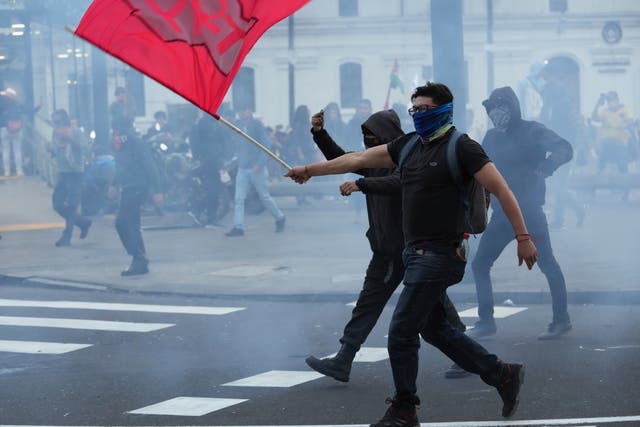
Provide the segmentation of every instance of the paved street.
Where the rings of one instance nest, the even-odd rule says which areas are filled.
[[[390,309],[386,310],[355,362],[350,383],[344,384],[320,376],[305,366],[303,359],[309,354],[324,356],[334,353],[344,321],[349,314],[348,300],[317,303],[294,301],[279,302],[241,298],[226,299],[128,295],[115,293],[4,286],[0,303],[0,379],[0,410],[2,424],[63,425],[308,425],[368,424],[384,413],[384,399],[392,390],[385,344]],[[640,399],[636,372],[640,371],[639,306],[571,306],[575,329],[560,341],[542,342],[535,338],[546,322],[546,306],[533,305],[510,308],[499,321],[500,334],[482,344],[506,359],[525,362],[528,370],[520,408],[515,420],[557,420],[543,425],[567,425],[567,419],[607,418],[625,426],[639,425],[640,419],[637,403]],[[500,401],[495,391],[475,377],[447,381],[442,375],[451,362],[433,349],[423,345],[418,389],[423,401],[419,414],[422,422],[446,425],[505,425],[459,423],[499,420]],[[465,320],[473,322],[473,305],[458,307]],[[635,417],[627,424],[622,417]],[[588,424],[606,426],[606,421]]]
[[[0,425],[235,425],[366,425],[384,414],[384,400],[393,391],[386,347],[386,332],[392,308],[387,308],[356,362],[348,385],[317,375],[304,364],[306,355],[327,356],[337,351],[337,343],[358,292],[370,253],[364,235],[366,219],[341,199],[312,199],[312,206],[297,206],[294,198],[278,197],[288,220],[285,234],[275,234],[269,215],[249,216],[247,235],[239,240],[224,237],[226,226],[210,228],[183,228],[189,221],[183,214],[144,218],[152,271],[148,276],[124,279],[118,273],[128,263],[113,228],[113,216],[97,218],[88,238],[64,249],[52,246],[60,232],[58,218],[49,210],[49,189],[33,178],[0,183],[0,200],[11,200],[0,212],[0,260],[0,380]],[[546,343],[535,339],[550,320],[547,286],[541,273],[515,267],[514,247],[509,247],[494,267],[496,301],[512,300],[497,307],[499,334],[482,344],[505,359],[525,362],[528,369],[521,407],[511,423],[501,421],[499,396],[477,378],[446,380],[442,375],[451,363],[442,355],[424,345],[418,388],[423,401],[419,414],[424,426],[640,426],[640,389],[636,372],[640,372],[640,292],[636,255],[640,245],[633,232],[640,207],[636,202],[618,206],[612,198],[603,197],[590,211],[584,228],[578,230],[570,217],[566,228],[552,233],[556,253],[567,278],[574,330],[561,340]],[[475,322],[475,289],[472,281],[451,287],[450,293],[466,323]]]

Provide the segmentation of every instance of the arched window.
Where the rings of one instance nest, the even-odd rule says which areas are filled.
[[[346,108],[356,107],[357,103],[362,99],[362,68],[360,64],[352,62],[348,62],[340,65],[340,85],[341,107]]]
[[[255,98],[255,69],[248,67],[241,67],[234,79],[232,90],[232,101],[234,108],[243,107],[241,108],[249,107],[255,112],[256,107]]]

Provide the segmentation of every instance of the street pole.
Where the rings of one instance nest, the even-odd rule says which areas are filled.
[[[91,51],[92,91],[93,91],[94,116],[93,120],[96,137],[95,144],[98,146],[106,147],[109,141],[109,117],[108,106],[107,83],[107,77],[106,54],[101,51],[97,48],[93,47]]]
[[[466,69],[464,59],[463,30],[462,21],[462,0],[431,0],[431,26],[434,78],[436,82],[448,85],[454,96],[454,121],[462,130],[466,130],[466,105],[468,101]]]
[[[289,102],[289,121],[290,125],[293,121],[295,108],[295,79],[294,40],[294,18],[292,14],[288,19],[288,68]]]
[[[494,69],[494,24],[493,4],[493,0],[487,0],[486,4],[487,22],[487,45],[486,49],[487,55],[487,96],[493,91],[495,82]]]

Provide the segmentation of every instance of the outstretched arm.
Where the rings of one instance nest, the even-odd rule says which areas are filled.
[[[537,260],[537,251],[527,230],[518,202],[502,176],[493,163],[489,162],[482,167],[479,171],[474,174],[474,178],[491,193],[495,195],[499,201],[505,214],[513,227],[515,237],[518,242],[518,246],[517,253],[520,266],[524,260],[528,268],[531,269]]]
[[[393,167],[393,162],[390,156],[386,145],[380,145],[361,152],[351,152],[332,160],[325,162],[320,162],[305,166],[297,166],[288,171],[286,176],[301,184],[305,182],[313,176],[319,176],[341,174],[349,172],[354,172],[363,168],[389,168]]]

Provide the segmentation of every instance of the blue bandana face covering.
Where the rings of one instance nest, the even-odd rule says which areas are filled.
[[[424,138],[428,138],[434,134],[440,128],[453,122],[453,103],[448,103],[423,112],[415,113],[413,116],[414,125],[417,133]]]

